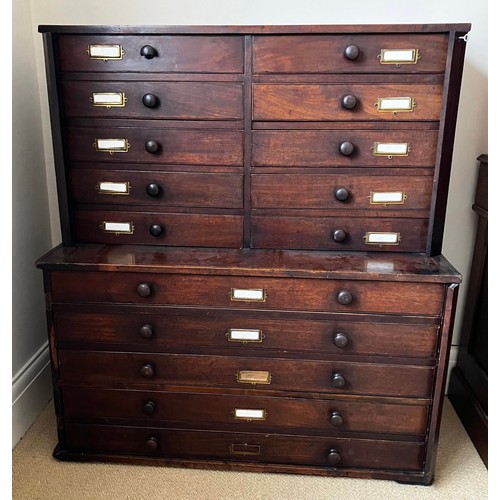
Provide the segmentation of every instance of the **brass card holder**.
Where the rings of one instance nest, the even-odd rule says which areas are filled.
[[[130,195],[131,186],[129,182],[120,182],[104,181],[100,181],[95,187],[98,193],[104,195]]]
[[[119,138],[96,138],[93,146],[97,152],[107,152],[112,155],[113,154],[119,152],[125,153],[129,151],[130,145],[127,139]]]
[[[226,332],[225,336],[229,342],[250,343],[262,343],[264,338],[262,330],[256,329],[235,329],[231,328]]]
[[[231,413],[235,420],[254,421],[263,421],[267,419],[267,412],[263,409],[252,409],[234,408]]]
[[[245,443],[234,443],[230,445],[230,455],[241,455],[243,456],[250,455],[256,456],[261,455],[261,445],[257,444],[253,445]]]
[[[272,376],[269,371],[254,371],[244,370],[242,371],[238,371],[236,375],[237,382],[240,383],[255,385],[267,385],[271,384]]]
[[[381,53],[377,57],[381,64],[392,64],[398,66],[408,64],[417,64],[421,56],[420,55],[418,49],[381,49]]]
[[[365,245],[390,246],[399,246],[401,238],[400,233],[396,232],[367,232],[363,238]]]
[[[106,109],[110,109],[114,107],[125,107],[127,100],[125,93],[120,92],[110,93],[93,93],[89,100],[94,107],[106,107]]]
[[[409,143],[390,143],[374,142],[371,149],[374,156],[384,156],[391,160],[395,156],[399,157],[408,156],[411,150]]]
[[[86,51],[90,60],[101,60],[106,63],[109,60],[122,60],[125,53],[121,45],[113,44],[108,45],[103,44],[99,44],[95,45],[89,45]]]
[[[413,112],[416,105],[415,100],[411,97],[386,97],[382,98],[378,98],[377,102],[373,105],[377,108],[377,111],[382,113],[385,112],[391,113],[408,112]]]
[[[262,289],[238,289],[232,288],[230,292],[230,301],[240,301],[249,303],[252,302],[265,302],[268,297],[267,293]]]
[[[132,222],[115,222],[103,221],[99,226],[102,232],[107,233],[112,233],[116,235],[127,234],[134,234],[134,226]]]
[[[370,205],[385,205],[383,206],[392,205],[404,205],[407,198],[406,192],[402,191],[389,191],[387,192],[370,192],[369,201]]]

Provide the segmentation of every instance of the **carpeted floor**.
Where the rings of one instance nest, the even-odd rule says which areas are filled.
[[[444,408],[441,436],[437,459],[436,478],[432,486],[401,485],[392,481],[316,477],[282,474],[264,474],[237,472],[226,472],[156,467],[104,464],[68,463],[59,462],[52,458],[52,452],[56,443],[55,420],[52,402],[45,410],[13,451],[12,461],[13,471],[12,500],[51,499],[107,500],[300,500],[346,499],[379,500],[427,499],[464,500],[487,499],[487,471],[447,398]]]

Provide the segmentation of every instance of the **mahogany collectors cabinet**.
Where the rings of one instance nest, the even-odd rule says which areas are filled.
[[[441,253],[456,117],[468,25],[274,26],[220,27],[42,26],[63,243],[37,261],[44,274],[58,438],[54,455],[61,460],[102,461],[388,479],[423,484],[433,481],[442,405],[457,292],[461,277]]]

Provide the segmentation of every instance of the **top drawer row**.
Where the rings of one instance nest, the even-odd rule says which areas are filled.
[[[254,36],[253,72],[257,74],[276,73],[429,73],[444,72],[447,52],[448,34],[389,34],[360,35],[294,35]],[[60,70],[67,72],[161,72],[184,73],[244,73],[244,38],[236,35],[216,36],[176,35],[172,36],[144,35],[121,36],[61,35],[59,45]]]

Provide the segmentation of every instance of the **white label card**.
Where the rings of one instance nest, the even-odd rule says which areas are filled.
[[[387,232],[387,233],[378,232],[376,233],[367,233],[366,238],[366,243],[379,244],[398,244],[399,240],[399,233],[391,233]]]
[[[229,331],[228,340],[233,341],[254,342],[258,342],[262,340],[262,330],[240,329],[230,329]]]
[[[96,139],[96,146],[98,150],[102,150],[107,151],[111,150],[120,151],[127,151],[128,147],[127,146],[127,139]]]
[[[416,49],[383,49],[381,55],[380,59],[382,63],[409,63],[416,62],[416,56],[417,52]]]
[[[231,300],[254,301],[265,301],[265,294],[263,289],[232,289],[231,294]]]
[[[104,222],[103,225],[103,230],[107,232],[122,233],[131,233],[132,231],[132,224],[128,222]]]
[[[371,192],[371,203],[404,203],[404,195],[402,191],[398,191],[396,192]]]
[[[129,182],[99,182],[98,187],[99,185],[99,192],[105,194],[128,194],[129,190]]]
[[[378,102],[378,111],[411,111],[413,108],[413,99],[410,97],[397,97],[395,98],[380,98]]]
[[[93,104],[96,105],[122,106],[124,103],[124,93],[93,93]]]
[[[400,155],[404,156],[408,154],[409,149],[408,148],[408,143],[374,143],[374,147],[373,150],[375,155]]]
[[[90,58],[121,59],[122,55],[122,47],[119,45],[90,45],[88,50]]]
[[[234,410],[234,417],[236,418],[252,420],[264,420],[265,418],[265,411],[262,409],[238,409],[238,408]]]

